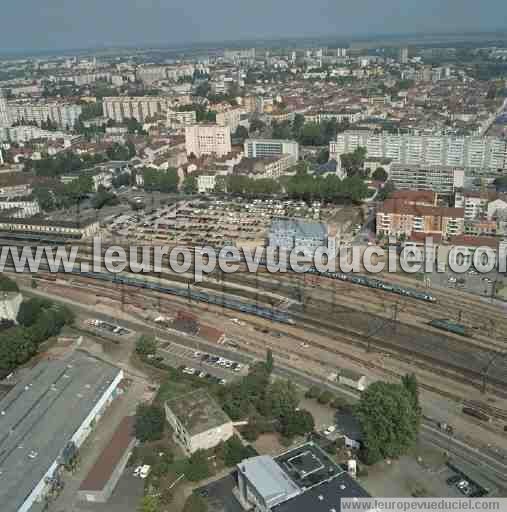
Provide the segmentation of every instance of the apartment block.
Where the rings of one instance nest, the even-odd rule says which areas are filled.
[[[441,194],[453,194],[456,189],[464,188],[464,180],[465,172],[463,168],[440,165],[429,165],[421,164],[413,165],[393,164],[390,169],[389,174],[390,181],[392,182],[397,190],[434,191]]]
[[[9,117],[11,122],[26,123],[35,123],[40,126],[49,120],[61,128],[69,130],[73,128],[75,124],[82,112],[82,106],[74,104],[51,102],[53,103],[41,102],[34,103],[22,101],[13,101],[8,103],[8,107]]]
[[[366,148],[368,157],[390,158],[395,164],[410,165],[425,165],[446,166],[467,169],[492,170],[496,171],[500,169],[507,170],[507,141],[498,138],[471,136],[461,137],[437,135],[426,135],[394,134],[385,132],[377,133],[367,130],[349,130],[337,135],[337,140],[330,143],[330,158],[339,161],[342,154],[352,152],[359,147]]]
[[[188,156],[192,154],[199,158],[203,155],[215,155],[220,157],[226,155],[231,152],[231,132],[229,126],[220,126],[211,124],[201,125],[197,125],[187,126],[185,130],[185,145]]]
[[[103,100],[103,107],[104,117],[108,118],[120,123],[127,119],[135,119],[139,122],[142,123],[158,114],[163,116],[167,111],[167,99],[162,97],[143,96],[145,97],[105,97]]]
[[[464,208],[448,208],[405,203],[394,199],[387,199],[379,209],[376,216],[377,226],[376,230],[378,235],[391,236],[410,238],[413,233],[423,233],[428,236],[435,235],[446,238],[453,236],[464,234]]]
[[[247,139],[244,143],[244,153],[246,158],[256,158],[279,157],[285,154],[292,155],[296,162],[299,160],[299,146],[296,141],[288,140],[266,139]]]

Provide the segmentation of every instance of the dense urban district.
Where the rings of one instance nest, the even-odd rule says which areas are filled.
[[[2,512],[258,512],[339,512],[342,498],[383,497],[507,497],[507,278],[500,264],[479,272],[484,247],[500,261],[507,256],[507,40],[486,38],[443,43],[428,42],[324,45],[299,43],[258,47],[114,50],[0,59],[0,245],[30,253],[43,244],[51,254],[74,245],[80,252],[71,272],[51,272],[44,260],[37,272],[15,272],[12,253],[3,259],[0,285],[0,499]],[[432,265],[432,271],[369,274],[361,264],[354,273],[317,271],[270,273],[263,262],[253,274],[242,259],[235,274],[213,269],[195,281],[200,246],[313,250],[331,246],[361,254],[378,245],[399,259],[405,248],[419,248]],[[99,236],[104,254],[111,245],[149,251],[158,245],[189,248],[190,268],[180,274],[168,265],[161,271],[84,271],[82,263],[94,263],[94,238]],[[458,247],[468,271],[456,273],[447,258]]]

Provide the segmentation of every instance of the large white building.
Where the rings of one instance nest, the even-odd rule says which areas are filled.
[[[349,130],[337,135],[336,141],[330,142],[330,159],[334,159],[339,163],[341,154],[353,152],[358,147],[366,148],[368,157],[390,158],[395,164],[410,165],[418,165],[423,164],[440,166],[459,167],[466,169],[507,170],[507,141],[498,138],[469,136],[463,137],[431,135],[394,134],[385,132],[377,133],[365,130]]]
[[[233,436],[234,431],[232,422],[212,397],[205,390],[200,389],[175,398],[166,402],[165,407],[166,417],[173,430],[175,441],[190,455],[198,450],[207,450],[215,447]]]
[[[82,108],[80,105],[64,103],[50,102],[39,102],[35,103],[20,101],[13,101],[8,103],[9,115],[11,122],[27,123],[34,122],[39,126],[49,120],[54,123],[59,127],[68,130],[73,129],[75,124],[82,112]]]
[[[193,154],[198,158],[204,155],[209,155],[224,156],[231,152],[231,132],[229,126],[220,126],[212,124],[201,125],[197,125],[187,126],[185,130],[185,144],[187,155]]]
[[[297,163],[299,156],[299,146],[296,141],[271,139],[247,139],[244,143],[244,153],[246,158],[262,158],[279,157],[285,154],[291,155]]]
[[[7,101],[2,90],[0,88],[0,131],[2,128],[6,128],[12,125],[11,124],[9,113]]]
[[[123,378],[122,370],[83,353],[75,352],[66,358],[49,360],[45,359],[24,373],[22,377],[0,402],[0,432],[7,434],[0,436],[0,466],[2,470],[0,482],[0,500],[2,512],[27,512],[31,510],[43,510],[46,496],[61,487],[64,476],[63,467],[75,458],[79,449],[116,395],[118,386]]]
[[[450,194],[454,193],[456,189],[460,189],[464,187],[464,182],[465,172],[463,168],[439,165],[426,165],[422,164],[416,165],[410,164],[406,165],[400,164],[394,164],[390,167],[389,174],[389,178],[397,190],[423,190],[434,191],[441,194]]]
[[[142,123],[156,115],[165,115],[167,111],[167,98],[151,96],[146,96],[142,97],[105,97],[103,100],[103,109],[104,117],[108,118],[120,123],[127,119],[135,119],[139,122]]]
[[[167,119],[168,125],[172,128],[178,128],[187,126],[192,125],[196,123],[197,119],[196,111],[175,111],[169,110],[167,113]]]

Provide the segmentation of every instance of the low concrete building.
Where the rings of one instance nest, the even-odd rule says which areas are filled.
[[[360,391],[365,391],[367,384],[367,380],[365,376],[360,373],[347,369],[340,369],[338,376],[338,382],[343,385],[353,388]]]
[[[17,292],[2,292],[0,295],[0,320],[6,320],[16,322],[18,312],[23,299],[22,294]]]
[[[201,449],[205,450],[213,448],[233,436],[234,431],[232,422],[216,402],[206,391],[198,390],[168,401],[165,405],[166,417],[174,432],[174,439],[187,453],[191,454]]]
[[[134,426],[135,418],[131,416],[124,418],[110,440],[108,444],[97,460],[81,485],[78,494],[79,499],[90,502],[104,503],[108,501],[127,465],[129,458],[136,443],[136,439],[134,433]]]

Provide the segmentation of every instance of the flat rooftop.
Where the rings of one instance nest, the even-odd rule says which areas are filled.
[[[322,450],[316,444],[308,443],[279,456],[275,460],[299,487],[303,491],[294,497],[274,507],[272,512],[329,512],[333,510],[340,512],[340,498],[369,497],[368,493],[340,467]]]
[[[2,512],[17,512],[34,488],[43,478],[52,464],[57,460],[75,433],[79,429],[121,370],[78,351],[63,359],[42,361],[26,373],[16,386],[0,400],[0,500]]]
[[[217,403],[206,391],[200,389],[190,393],[177,397],[166,402],[167,406],[179,420],[190,435],[196,435],[221,426],[231,421],[225,413]]]

